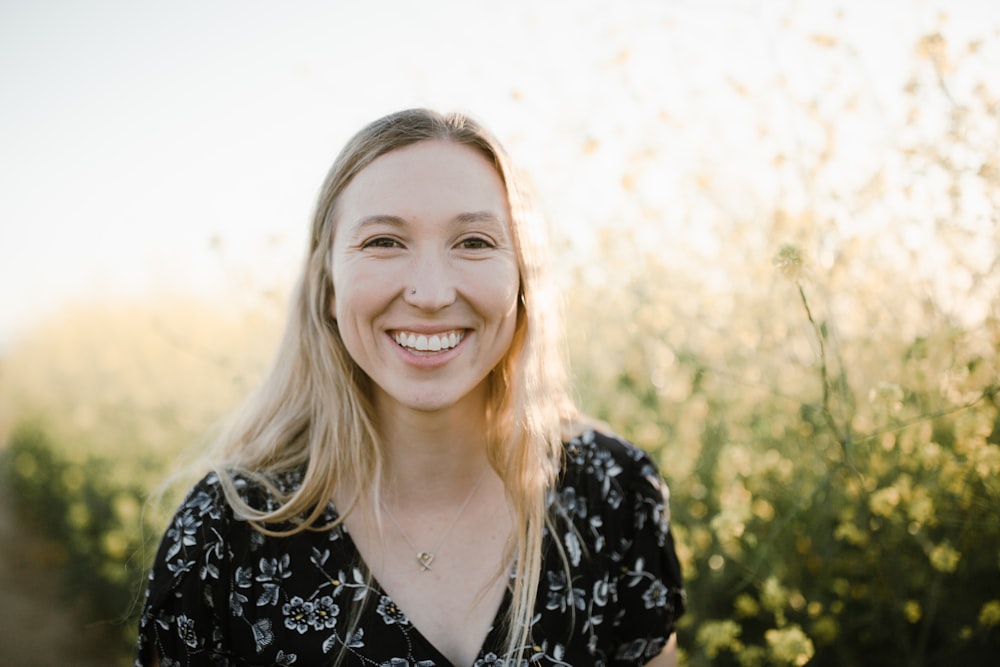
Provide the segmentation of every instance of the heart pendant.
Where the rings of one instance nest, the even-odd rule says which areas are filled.
[[[434,559],[434,555],[430,553],[426,552],[421,552],[416,555],[417,560],[423,571],[427,571],[432,569],[431,564]]]

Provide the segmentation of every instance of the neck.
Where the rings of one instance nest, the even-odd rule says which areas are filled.
[[[489,466],[486,455],[487,432],[485,409],[474,405],[457,405],[447,410],[428,412],[406,409],[378,410],[386,461],[386,487],[396,501],[406,502],[417,501],[428,503],[454,503],[456,497],[463,496]]]

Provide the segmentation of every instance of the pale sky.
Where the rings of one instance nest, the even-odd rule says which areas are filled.
[[[689,163],[716,160],[721,175],[757,169],[742,151],[739,117],[713,103],[718,92],[780,76],[810,78],[795,50],[804,30],[825,32],[837,8],[845,9],[838,29],[856,47],[872,97],[898,88],[916,36],[933,27],[940,6],[948,6],[952,23],[973,26],[1000,19],[1000,2],[980,1],[862,0],[590,0],[561,2],[453,0],[354,2],[307,0],[280,3],[267,1],[0,0],[0,352],[13,336],[70,301],[141,296],[162,289],[214,296],[287,284],[297,270],[316,190],[345,138],[380,114],[415,105],[471,112],[495,131],[530,178],[549,218],[575,243],[588,248],[588,230],[633,213],[632,206],[669,207]],[[653,171],[663,182],[640,184],[627,198],[620,183],[645,147],[669,156]],[[677,225],[681,243],[710,254],[714,240],[667,216],[662,224]]]

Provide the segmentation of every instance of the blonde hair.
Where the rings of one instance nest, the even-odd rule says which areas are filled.
[[[371,381],[348,354],[330,312],[332,300],[331,255],[339,196],[356,175],[381,155],[424,140],[449,140],[477,150],[494,165],[506,188],[520,276],[520,291],[515,333],[510,349],[489,376],[488,459],[504,484],[514,515],[514,532],[502,565],[515,564],[510,612],[507,618],[506,654],[511,657],[527,644],[540,575],[546,492],[553,487],[560,468],[562,427],[577,416],[567,394],[562,351],[558,344],[558,310],[544,276],[542,226],[530,209],[504,150],[492,135],[468,116],[413,109],[388,115],[363,128],[342,148],[322,187],[313,220],[305,267],[293,297],[288,324],[271,370],[257,391],[252,395],[221,440],[221,457],[217,469],[229,503],[238,515],[266,534],[278,536],[331,527],[315,525],[338,487],[355,490],[347,508],[339,508],[341,521],[357,504],[362,488],[381,489],[384,458],[371,398]],[[234,473],[250,477],[270,491],[278,506],[269,510],[253,508],[240,497],[233,480]],[[269,480],[270,473],[304,469],[301,486],[285,494]],[[280,531],[267,526],[290,521],[292,528]]]

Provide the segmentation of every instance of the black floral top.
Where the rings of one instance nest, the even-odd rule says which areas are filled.
[[[140,624],[136,666],[150,665],[155,653],[162,667],[197,665],[252,666],[275,665],[330,666],[341,652],[344,666],[409,667],[452,667],[448,660],[429,642],[378,585],[364,574],[360,556],[345,528],[302,532],[282,539],[265,536],[234,516],[213,473],[194,486],[165,533],[153,567]],[[621,440],[590,431],[567,443],[564,474],[548,500],[558,535],[547,534],[530,647],[526,646],[515,664],[546,666],[642,665],[663,649],[685,604],[670,528],[665,489],[655,465],[643,451]],[[501,656],[504,637],[498,621],[488,634],[474,667],[508,665]],[[249,502],[266,502],[264,492],[245,482],[239,485]],[[568,580],[553,540],[560,540],[570,565]],[[300,476],[288,473],[275,481],[286,488],[296,485]],[[337,516],[332,504],[320,519],[325,524]],[[510,602],[509,592],[495,618],[501,619]]]

